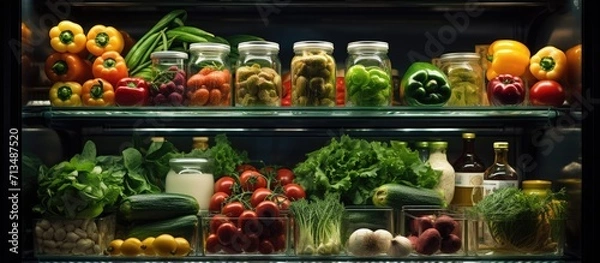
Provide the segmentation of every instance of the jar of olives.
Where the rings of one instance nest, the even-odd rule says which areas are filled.
[[[336,104],[336,64],[332,55],[334,48],[333,43],[322,41],[300,41],[293,44],[293,50],[295,54],[291,62],[291,91],[292,89],[291,102],[291,106],[315,106],[334,107]]]
[[[448,78],[452,93],[451,97],[445,106],[481,106],[483,103],[483,98],[486,94],[485,90],[484,72],[480,63],[480,55],[476,53],[470,53],[453,53],[443,54],[440,58],[441,68],[447,76]]]
[[[186,102],[188,106],[231,106],[232,101],[231,90],[231,81],[232,77],[231,68],[228,62],[227,57],[230,51],[230,46],[226,44],[205,42],[207,43],[192,43],[189,48],[190,58],[187,69],[188,75],[186,90]]]
[[[346,73],[345,77],[346,93],[346,106],[388,106],[392,104],[393,92],[392,87],[393,87],[391,63],[387,54],[389,47],[388,43],[377,41],[359,41],[349,43],[347,47],[348,55],[346,62]]]
[[[281,106],[282,93],[281,64],[279,58],[279,44],[273,42],[263,41],[250,41],[248,42],[243,42],[238,45],[239,57],[236,66],[234,86],[235,88],[235,106]]]

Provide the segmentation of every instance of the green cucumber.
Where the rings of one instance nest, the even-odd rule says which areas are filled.
[[[125,238],[134,237],[143,240],[148,237],[156,237],[162,234],[169,234],[175,237],[183,237],[189,240],[193,240],[193,237],[197,235],[198,231],[198,224],[199,220],[197,215],[187,215],[174,218],[139,224],[135,224],[127,229],[129,230],[125,234]]]
[[[119,207],[119,213],[125,220],[130,221],[159,220],[177,217],[185,215],[196,215],[199,211],[199,205],[196,199],[190,195],[171,193],[157,193],[155,194],[139,194],[126,197],[121,203]]]
[[[396,183],[387,183],[375,189],[372,199],[375,206],[385,207],[389,207],[400,210],[406,205],[428,205],[445,206],[443,195],[439,192],[432,189],[415,187]]]

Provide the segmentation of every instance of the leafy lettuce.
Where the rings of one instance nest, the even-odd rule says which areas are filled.
[[[304,187],[307,193],[323,198],[326,194],[331,192],[340,194],[340,198],[343,203],[354,205],[370,204],[373,190],[383,184],[388,183],[396,183],[433,189],[440,180],[441,172],[433,170],[429,164],[420,160],[418,152],[413,151],[401,144],[394,142],[369,141],[362,139],[356,139],[344,134],[338,139],[332,138],[327,145],[315,151],[306,154],[307,159],[297,165],[294,169],[296,177],[295,181]]]

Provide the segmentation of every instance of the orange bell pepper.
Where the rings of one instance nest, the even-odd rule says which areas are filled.
[[[562,79],[566,73],[567,63],[567,59],[565,53],[561,50],[553,46],[546,46],[542,48],[531,57],[529,69],[532,74],[536,79],[541,80],[553,80],[558,81]]]
[[[90,67],[83,59],[76,54],[55,52],[48,57],[45,62],[45,73],[49,80],[53,82],[64,81],[73,81],[81,84],[92,76]]]
[[[53,27],[49,30],[49,35],[51,47],[56,51],[62,53],[79,53],[86,48],[86,44],[87,38],[82,27],[78,24],[68,20],[63,20],[57,25]]]
[[[99,56],[95,59],[92,66],[92,71],[94,78],[101,78],[109,82],[113,87],[117,85],[118,81],[121,79],[129,76],[128,71],[125,60],[118,52],[114,51],[108,51]]]
[[[115,94],[113,86],[107,81],[101,78],[95,78],[86,81],[82,87],[82,102],[84,106],[110,106],[115,105]]]
[[[488,64],[486,72],[486,79],[491,80],[500,74],[510,74],[514,76],[522,76],[527,70],[530,60],[530,52],[526,45],[518,41],[502,39],[494,41],[488,48],[487,56]]]
[[[571,85],[581,85],[582,81],[582,44],[578,44],[568,49],[565,53],[567,60],[567,82]]]
[[[124,40],[122,34],[115,28],[111,26],[95,25],[88,31],[87,36],[86,49],[92,54],[96,56],[100,56],[107,51],[115,51],[121,53],[124,47]]]

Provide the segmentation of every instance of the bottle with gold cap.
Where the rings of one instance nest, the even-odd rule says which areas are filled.
[[[195,149],[204,150],[208,149],[209,145],[208,144],[209,138],[207,137],[193,137],[192,140],[193,141],[192,148]]]
[[[453,166],[455,170],[455,193],[451,204],[462,207],[468,207],[473,205],[473,197],[481,196],[481,186],[483,182],[483,175],[487,167],[475,152],[475,133],[466,132],[462,134],[463,144],[463,150],[461,155],[454,161]]]
[[[516,171],[508,162],[509,142],[495,142],[493,146],[495,154],[494,163],[485,170],[483,180],[484,196],[488,195],[497,190],[506,187],[519,187],[520,177]]]
[[[420,158],[422,162],[427,162],[429,158],[429,142],[425,141],[418,141],[414,143],[414,144],[415,149],[417,150],[419,154],[419,158]]]

